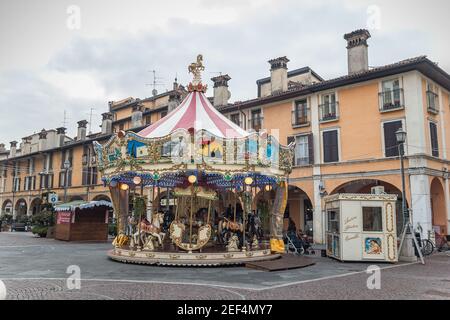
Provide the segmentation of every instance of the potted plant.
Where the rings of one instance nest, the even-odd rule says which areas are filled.
[[[31,230],[33,234],[37,234],[38,236],[43,237],[51,236],[53,227],[54,225],[54,214],[53,210],[47,208],[43,210],[42,209],[41,213],[34,215],[31,220],[32,228]]]
[[[0,231],[10,231],[10,229],[13,218],[12,214],[7,213],[3,213],[5,214],[0,215],[0,226],[1,230]]]

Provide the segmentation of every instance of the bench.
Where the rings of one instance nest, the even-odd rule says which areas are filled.
[[[26,224],[24,223],[12,223],[11,230],[12,231],[26,231]]]

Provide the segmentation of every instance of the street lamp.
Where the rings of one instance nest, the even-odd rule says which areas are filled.
[[[396,140],[398,144],[398,148],[400,157],[401,172],[402,186],[402,211],[404,220],[404,224],[409,222],[409,214],[408,210],[406,206],[406,201],[405,182],[404,161],[404,144],[406,140],[406,137],[407,133],[401,128],[396,131],[395,136],[396,134]],[[409,230],[406,231],[409,233]]]
[[[68,173],[71,163],[70,165],[70,161],[66,160],[65,161],[63,165],[63,166],[65,170],[64,188],[64,203],[68,202],[67,201],[67,196],[68,178]]]

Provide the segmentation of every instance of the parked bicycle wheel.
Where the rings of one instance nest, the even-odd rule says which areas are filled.
[[[421,248],[422,255],[427,256],[433,253],[434,249],[434,245],[433,244],[430,240],[426,239],[423,239],[421,245],[422,245]]]

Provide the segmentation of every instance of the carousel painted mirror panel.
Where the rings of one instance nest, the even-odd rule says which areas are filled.
[[[195,76],[188,86],[189,93],[180,105],[166,116],[138,133],[120,131],[103,145],[94,142],[103,183],[109,187],[118,222],[118,236],[113,240],[114,249],[108,253],[111,258],[122,261],[155,264],[199,265],[240,264],[250,261],[276,258],[285,249],[282,237],[283,217],[287,202],[287,180],[292,168],[294,143],[288,146],[280,145],[276,138],[264,132],[247,132],[219,113],[211,104],[204,94],[206,86],[201,83],[202,60],[200,54],[196,62],[190,65],[189,70]],[[264,206],[254,204],[253,198],[260,192],[274,196],[263,197]]]

